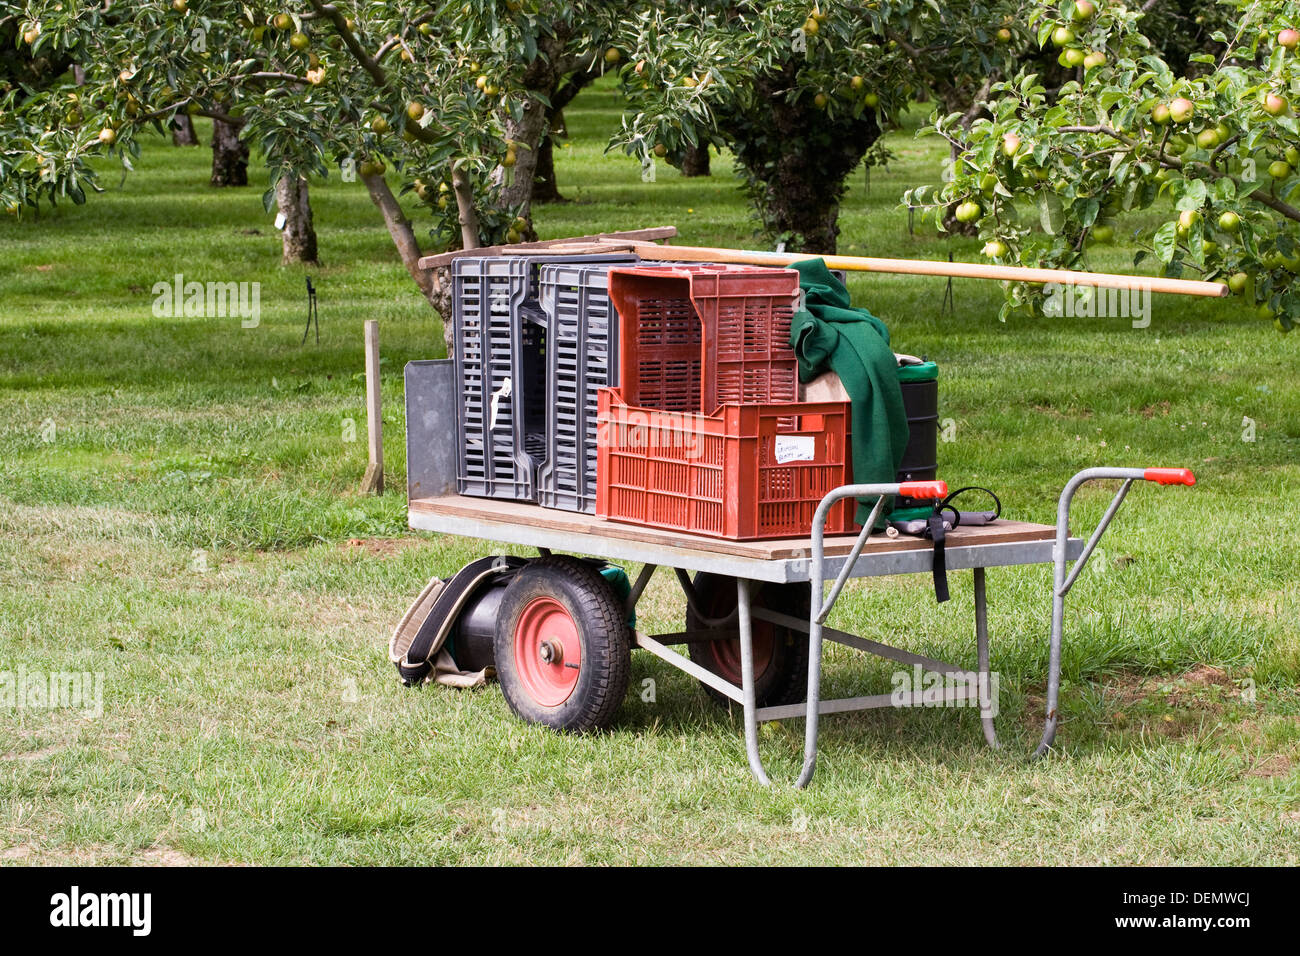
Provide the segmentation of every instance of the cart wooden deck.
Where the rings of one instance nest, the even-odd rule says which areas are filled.
[[[411,528],[614,559],[713,572],[773,582],[808,581],[812,538],[740,541],[642,527],[518,502],[453,495],[410,499],[408,513]],[[988,526],[953,529],[946,541],[947,565],[951,570],[1051,562],[1055,527],[1002,519]],[[880,534],[869,539],[853,572],[854,577],[930,571],[932,562],[932,542],[907,535],[893,538]],[[833,577],[852,548],[856,535],[826,538],[826,573]],[[1071,558],[1077,555],[1081,541],[1070,539]]]

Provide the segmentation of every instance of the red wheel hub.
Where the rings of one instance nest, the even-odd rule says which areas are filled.
[[[548,597],[538,597],[525,606],[518,619],[514,640],[514,664],[523,688],[540,706],[557,707],[568,699],[577,683],[581,665],[581,645],[576,624],[566,608],[560,602]]]
[[[713,670],[720,676],[738,686],[742,684],[742,671],[739,639],[708,641],[708,651],[716,666]],[[766,622],[754,621],[752,631],[752,641],[754,661],[754,672],[756,680],[765,672],[771,663],[774,651],[774,636],[772,627]]]

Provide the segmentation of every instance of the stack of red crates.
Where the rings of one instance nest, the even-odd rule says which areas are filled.
[[[818,504],[827,492],[850,481],[850,410],[847,402],[798,403],[797,358],[787,342],[799,283],[795,270],[706,264],[683,266],[618,268],[610,271],[609,290],[620,320],[620,386],[599,392],[598,425],[597,514],[605,518],[737,540],[807,536]],[[825,528],[828,535],[853,531],[852,503],[844,500],[833,508]]]

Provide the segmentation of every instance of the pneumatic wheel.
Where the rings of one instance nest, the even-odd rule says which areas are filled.
[[[630,666],[630,641],[626,609],[594,566],[571,557],[555,555],[534,560],[517,573],[502,595],[494,643],[496,671],[509,706],[522,719],[561,731],[582,732],[608,727],[627,690]]]
[[[752,627],[756,704],[760,707],[797,703],[806,700],[808,664],[808,639],[805,633],[753,618]],[[689,643],[689,656],[693,661],[736,686],[742,685],[740,643],[738,638]],[[756,584],[751,589],[751,609],[765,608],[805,620],[809,617],[810,590],[807,584]],[[731,577],[701,573],[694,578],[693,584],[703,616],[714,619],[727,617],[737,606],[736,580]],[[707,629],[706,625],[688,602],[687,630]],[[705,692],[721,705],[730,706],[731,699],[702,683]],[[732,630],[739,629],[735,618],[719,627]]]

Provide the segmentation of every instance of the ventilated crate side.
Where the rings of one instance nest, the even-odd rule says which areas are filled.
[[[622,390],[632,404],[677,411],[713,411],[722,404],[796,401],[798,396],[797,361],[788,343],[799,279],[795,270],[708,265],[693,268],[638,267],[613,271],[610,288],[625,330],[620,361]]]
[[[457,436],[459,465],[457,487],[460,494],[528,501],[535,500],[534,472],[536,465],[527,450],[530,443],[522,403],[529,390],[525,377],[531,365],[525,356],[541,357],[545,332],[540,326],[522,320],[517,311],[526,291],[527,264],[499,258],[460,258],[453,265],[453,300],[455,363],[462,396],[462,408],[458,418]]]
[[[669,410],[696,411],[701,405],[701,347],[703,331],[698,315],[690,300],[689,278],[683,271],[639,268],[634,271],[619,269],[612,272],[610,278],[610,295],[620,318],[619,369],[619,386],[629,398],[629,404]]]
[[[538,500],[537,468],[548,456],[548,374],[547,317],[538,303],[540,266],[558,261],[624,263],[636,261],[636,257],[625,253],[558,258],[553,256],[505,256],[456,259],[452,269],[457,370],[464,400],[457,431],[460,460],[457,489],[463,494],[529,501]]]
[[[799,289],[799,273],[789,269],[752,269],[741,272],[705,273],[691,277],[691,296],[706,331],[704,362],[707,372],[703,381],[702,410],[711,411],[721,405],[794,401],[798,398],[797,359],[789,344],[791,323]]]
[[[595,512],[597,453],[597,389],[618,383],[617,365],[618,323],[608,296],[608,265],[545,264],[540,268],[539,299],[547,317],[549,338],[546,453],[538,474],[538,501],[545,506],[589,513]]]
[[[600,391],[600,458],[597,514],[610,519],[683,532],[735,539],[803,537],[809,534],[817,506],[828,491],[849,481],[849,403],[725,405],[714,415],[671,412],[626,405],[618,388]],[[825,528],[830,535],[852,531],[852,502],[844,501],[833,506]]]

